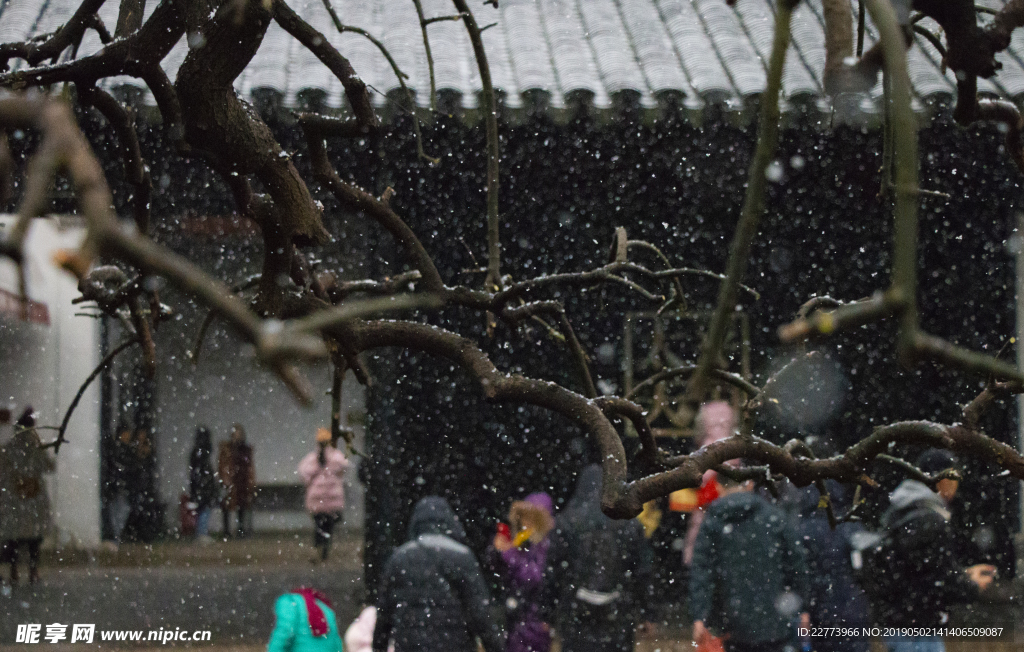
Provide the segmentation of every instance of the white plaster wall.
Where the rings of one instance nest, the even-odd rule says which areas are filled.
[[[197,425],[205,425],[213,432],[215,463],[218,443],[227,439],[233,423],[238,422],[245,427],[248,441],[253,447],[258,484],[301,484],[296,469],[299,460],[314,448],[316,428],[330,425],[330,397],[325,393],[331,386],[330,371],[327,363],[309,366],[302,369],[315,389],[313,406],[303,407],[271,371],[257,363],[249,346],[217,324],[208,332],[197,366],[184,359],[187,349],[191,347],[198,323],[181,329],[187,337],[175,337],[173,333],[164,333],[158,342],[161,358],[157,390],[159,487],[162,499],[168,503],[168,524],[173,527],[177,520],[177,500],[188,484],[188,458]],[[300,511],[254,512],[255,530],[312,529],[311,517]],[[363,487],[356,479],[354,469],[346,476],[346,503],[344,528],[363,528]],[[362,413],[364,406],[363,390],[350,372],[343,383],[343,422],[350,412]],[[363,428],[360,424],[356,428],[358,450],[363,450]],[[221,523],[217,513],[211,521],[211,530],[218,531]]]
[[[98,320],[74,314],[82,309],[70,303],[78,295],[76,280],[51,263],[56,250],[76,248],[84,231],[65,220],[51,218],[33,220],[26,242],[28,292],[31,299],[47,304],[50,315],[50,326],[28,323],[6,316],[0,316],[0,403],[11,406],[15,417],[29,403],[38,411],[37,424],[58,427],[68,405],[82,383],[99,362]],[[100,529],[99,468],[99,382],[94,382],[85,393],[69,424],[68,443],[60,450],[55,474],[48,479],[58,543],[90,547],[98,545]],[[6,259],[0,261],[0,287],[17,293],[16,267]],[[0,216],[0,231],[8,228],[14,219],[9,216]],[[51,430],[40,430],[43,440],[51,439],[56,433]],[[0,431],[4,439],[10,436],[10,427]]]

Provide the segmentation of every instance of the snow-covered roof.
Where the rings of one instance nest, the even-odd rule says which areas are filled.
[[[739,0],[732,8],[722,0],[501,0],[498,8],[473,2],[478,24],[495,24],[484,31],[483,38],[494,81],[509,109],[527,104],[531,91],[544,91],[552,108],[566,107],[567,99],[582,91],[598,109],[611,108],[613,95],[621,91],[637,92],[642,106],[655,107],[661,94],[670,92],[692,110],[714,101],[738,107],[765,88],[765,64],[772,36],[773,6],[771,0]],[[303,90],[316,89],[325,93],[328,106],[343,107],[342,86],[314,56],[275,24],[271,26],[257,55],[235,84],[243,96],[263,87],[281,92],[285,106],[297,106]],[[383,42],[397,62],[421,106],[429,105],[429,71],[417,13],[412,0],[331,0],[345,24],[363,28]],[[784,101],[830,109],[821,87],[825,56],[821,0],[804,0],[794,14],[792,43],[783,80]],[[453,91],[467,110],[477,106],[482,85],[464,24],[451,20],[434,22],[428,27],[438,91]],[[355,33],[338,34],[321,0],[289,0],[292,7],[336,46],[372,89],[375,105],[384,105],[387,94],[399,88],[398,80],[382,53],[367,39]],[[19,40],[55,29],[71,15],[80,0],[0,0],[0,42]],[[920,36],[909,54],[909,65],[918,101],[955,94],[954,73],[942,69],[941,58],[933,46]],[[979,92],[1015,99],[1024,94],[1024,35],[1017,31],[1008,50],[996,56],[1004,67],[994,80],[979,80]],[[853,111],[877,115],[882,91],[880,82],[870,93],[848,99]],[[182,38],[163,63],[171,79],[187,53],[187,39]],[[450,0],[421,0],[427,17],[452,15],[456,12]],[[99,13],[108,27],[116,23],[118,3],[108,1]],[[98,50],[102,46],[94,33],[88,32],[78,56]],[[869,23],[865,41],[869,47],[877,35]],[[1002,0],[979,0],[979,4],[1000,7]],[[112,85],[135,82],[122,79],[107,81]]]

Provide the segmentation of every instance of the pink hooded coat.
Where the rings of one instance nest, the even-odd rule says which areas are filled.
[[[306,487],[305,507],[311,514],[341,512],[344,507],[344,491],[342,477],[350,463],[342,452],[332,446],[325,449],[326,466],[320,467],[317,450],[306,455],[298,465],[298,472]]]

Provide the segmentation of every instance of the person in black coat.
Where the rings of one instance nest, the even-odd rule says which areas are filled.
[[[202,541],[208,536],[210,517],[214,505],[217,501],[219,493],[218,482],[212,466],[212,437],[210,432],[206,427],[200,426],[196,429],[194,444],[190,455],[189,468],[189,499],[195,506],[197,516],[195,536]]]
[[[854,535],[865,530],[861,522],[841,522],[833,529],[829,524],[826,511],[820,504],[821,496],[813,484],[800,491],[797,518],[795,528],[797,537],[807,552],[809,598],[808,611],[814,627],[835,627],[862,632],[855,636],[832,636],[814,639],[815,652],[869,652],[870,637],[862,635],[863,628],[870,626],[870,606],[867,595],[855,579],[851,560],[853,552],[851,542]],[[847,502],[844,486],[830,479],[826,484],[833,504],[837,511],[845,511]]]
[[[548,608],[553,611],[556,629],[562,640],[562,652],[633,652],[636,626],[650,608],[652,554],[645,540],[642,526],[636,519],[614,520],[604,514],[600,507],[602,468],[591,464],[581,471],[573,498],[557,517],[548,557]]]
[[[408,541],[393,553],[384,567],[378,592],[377,617],[373,638],[373,652],[387,652],[389,642],[394,642],[394,652],[477,652],[477,636],[487,652],[500,652],[504,647],[501,629],[491,618],[488,591],[477,560],[466,544],[465,532],[446,500],[436,496],[422,498],[415,506],[409,527]]]
[[[874,571],[883,575],[893,589],[877,595],[877,624],[889,627],[926,628],[948,624],[948,607],[952,604],[972,601],[992,582],[995,566],[980,564],[964,569],[956,558],[955,538],[949,523],[948,504],[958,491],[958,481],[947,477],[935,483],[935,489],[917,480],[904,480],[890,496],[890,506],[881,518],[883,529],[892,540],[885,566]],[[935,474],[956,467],[956,458],[946,450],[932,449],[918,457],[917,467],[926,473]],[[922,642],[926,639],[886,640],[891,649],[900,649],[904,643]],[[940,649],[941,639],[930,637],[927,642],[933,643],[934,649]]]

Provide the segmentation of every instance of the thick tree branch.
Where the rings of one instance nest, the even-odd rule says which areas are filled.
[[[367,133],[377,129],[379,125],[371,104],[365,83],[360,79],[347,59],[334,48],[326,37],[299,17],[287,4],[284,0],[273,0],[273,17],[276,22],[318,58],[337,78],[341,82],[358,125]]]
[[[78,87],[78,96],[84,102],[97,108],[104,116],[118,137],[126,179],[135,188],[134,205],[135,224],[141,234],[148,234],[150,223],[150,205],[152,193],[152,183],[149,169],[142,157],[141,150],[133,118],[113,97],[104,91],[95,87]]]
[[[0,71],[7,71],[10,58],[21,58],[31,66],[36,66],[46,60],[59,56],[64,50],[80,41],[86,30],[92,25],[92,21],[106,0],[83,0],[70,19],[54,33],[42,41],[28,41],[20,43],[9,43],[0,45]]]

